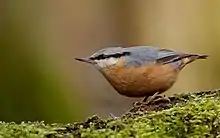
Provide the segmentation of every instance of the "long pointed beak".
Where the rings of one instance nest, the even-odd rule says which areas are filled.
[[[75,60],[87,63],[93,63],[91,59],[87,58],[74,58]]]

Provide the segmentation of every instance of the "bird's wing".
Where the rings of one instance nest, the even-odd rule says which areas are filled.
[[[125,64],[128,66],[141,66],[141,65],[150,63],[155,62],[156,58],[157,60],[157,55],[158,51],[156,47],[146,46],[139,46],[135,47],[129,47],[122,49],[126,52],[130,52],[130,55],[124,57],[126,62]]]
[[[155,63],[155,62],[161,64],[167,64],[173,62],[178,61],[185,57],[186,54],[171,50],[167,49],[158,49],[157,47],[147,46],[137,46],[139,47],[135,47],[123,48],[123,52],[124,51],[132,53],[130,55],[125,57],[127,62],[127,65],[131,65],[140,66],[144,64]]]
[[[186,57],[186,54],[171,50],[165,49],[160,49],[158,52],[158,56],[156,62],[162,64],[166,64],[180,60]]]

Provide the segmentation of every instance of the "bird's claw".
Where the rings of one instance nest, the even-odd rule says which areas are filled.
[[[168,103],[172,101],[167,97],[161,97],[156,99],[155,98],[152,102],[154,103],[163,102],[168,102]]]
[[[146,97],[148,98],[145,97],[143,101],[145,105],[148,105],[152,103],[163,102],[170,102],[170,99],[164,95],[162,96],[161,94],[160,96],[158,92],[156,93],[152,96]]]
[[[141,105],[142,105],[143,102],[142,102],[136,101],[138,102],[134,102],[133,105],[132,103],[133,107],[137,107]]]

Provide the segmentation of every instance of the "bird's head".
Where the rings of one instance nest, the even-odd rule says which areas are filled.
[[[117,65],[118,62],[126,56],[129,56],[130,54],[130,52],[124,50],[124,48],[120,47],[108,47],[110,48],[105,48],[100,50],[96,52],[90,56],[85,58],[75,58],[76,60],[87,63],[94,65],[96,68],[101,69],[102,69]]]

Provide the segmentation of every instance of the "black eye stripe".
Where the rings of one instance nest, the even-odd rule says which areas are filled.
[[[102,54],[96,57],[89,58],[92,60],[98,60],[105,59],[113,57],[115,58],[119,58],[123,56],[126,56],[132,54],[129,52],[122,52],[124,53],[119,53],[108,55],[106,55]]]

